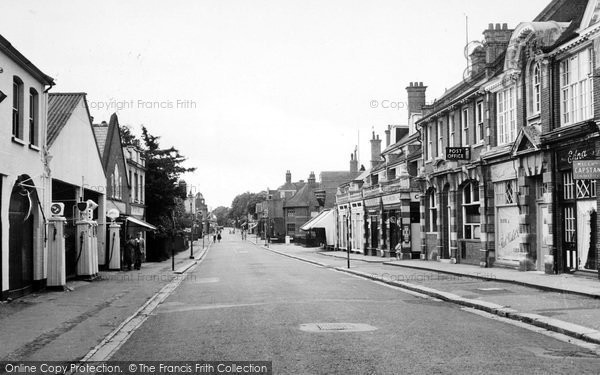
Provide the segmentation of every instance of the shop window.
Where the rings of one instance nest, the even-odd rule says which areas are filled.
[[[561,126],[570,125],[593,117],[593,86],[592,82],[593,62],[593,48],[586,48],[560,62],[560,80],[561,90],[560,94],[561,106]]]
[[[564,208],[564,223],[565,233],[564,231],[565,238],[565,242],[575,242],[576,227],[575,208],[571,206]]]
[[[513,180],[503,181],[495,184],[496,205],[511,205],[517,203],[517,198],[516,194],[517,190],[517,179]]]
[[[479,184],[475,181],[467,183],[463,189],[463,237],[466,239],[480,239],[480,215],[479,211],[480,207],[479,196]]]

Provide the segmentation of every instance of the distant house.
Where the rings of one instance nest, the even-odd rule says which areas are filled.
[[[40,70],[5,39],[0,35],[0,66],[2,70],[0,77],[0,144],[0,299],[18,296],[45,285],[47,279],[46,264],[46,227],[44,217],[49,215],[50,166],[46,146],[47,114],[47,89],[54,84],[54,80]]]
[[[67,220],[65,231],[66,270],[67,276],[75,276],[78,258],[76,229],[76,222],[80,219],[76,205],[78,201],[86,201],[90,199],[98,204],[98,208],[94,212],[94,219],[98,224],[97,238],[99,259],[100,264],[104,264],[106,222],[104,213],[106,208],[106,177],[95,139],[85,93],[51,93],[48,99],[48,136],[47,140],[49,151],[52,156],[52,201],[64,203],[65,207],[64,215]]]

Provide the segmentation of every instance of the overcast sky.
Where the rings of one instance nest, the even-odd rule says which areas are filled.
[[[46,1],[0,0],[0,33],[44,72],[55,78],[56,85],[50,92],[86,92],[94,122],[108,121],[111,113],[117,112],[121,124],[131,125],[138,134],[143,123],[152,134],[161,136],[161,146],[176,146],[188,159],[187,165],[197,167],[197,172],[183,177],[195,190],[203,193],[210,207],[229,206],[235,195],[247,191],[256,192],[281,185],[289,168],[294,180],[307,179],[310,172],[349,169],[349,157],[359,139],[360,163],[367,166],[370,158],[368,141],[373,128],[383,140],[387,124],[405,124],[407,120],[405,87],[412,81],[421,81],[428,86],[427,101],[432,100],[461,79],[466,63],[463,51],[466,41],[465,15],[469,21],[469,40],[482,40],[482,32],[489,23],[508,23],[512,29],[520,22],[532,20],[550,1],[544,0],[469,1],[465,0],[391,1],[252,1],[246,0],[190,1]],[[372,100],[388,103],[388,108],[371,108]]]

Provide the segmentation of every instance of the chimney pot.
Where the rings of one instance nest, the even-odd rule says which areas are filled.
[[[413,87],[413,82],[410,82],[410,87]]]
[[[503,23],[502,28],[503,30],[507,30],[508,28],[508,27],[507,23]]]
[[[491,23],[488,24],[488,29],[491,30],[495,29],[494,28],[493,24]]]
[[[419,86],[422,87],[423,86],[423,82],[419,82]]]
[[[495,28],[496,30],[500,30],[501,28],[501,27],[500,23],[496,23]]]

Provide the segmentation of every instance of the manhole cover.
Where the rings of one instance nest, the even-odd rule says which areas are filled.
[[[300,325],[300,330],[307,332],[363,332],[376,330],[377,328],[367,324],[355,323],[309,323]]]

